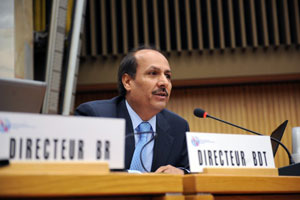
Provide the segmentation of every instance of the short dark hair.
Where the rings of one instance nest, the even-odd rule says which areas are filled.
[[[159,52],[162,53],[159,51],[151,46],[139,46],[139,47],[132,50],[123,58],[120,64],[118,72],[118,85],[119,95],[121,96],[125,96],[127,91],[126,90],[123,85],[122,81],[122,77],[125,73],[132,77],[134,79],[135,79],[136,71],[138,64],[135,55],[135,53],[141,50],[148,49],[154,50]]]

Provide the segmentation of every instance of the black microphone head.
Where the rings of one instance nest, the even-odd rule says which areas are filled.
[[[197,109],[194,109],[194,115],[200,118],[206,118],[207,116],[207,112],[206,112],[203,110],[199,108],[195,108]]]

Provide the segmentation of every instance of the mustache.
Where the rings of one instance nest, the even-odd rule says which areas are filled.
[[[166,97],[170,96],[169,95],[168,90],[167,92],[166,88],[160,88],[158,89],[153,91],[152,94],[155,95],[159,93],[163,93],[162,92],[166,94]]]

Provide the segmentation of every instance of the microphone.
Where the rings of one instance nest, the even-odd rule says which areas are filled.
[[[125,136],[125,140],[126,139],[135,135],[136,134],[137,135],[146,134],[150,134],[154,135],[155,138],[156,136],[156,132],[152,131],[142,131],[144,132],[139,132],[133,133],[131,132]]]
[[[152,131],[152,133],[153,133],[151,138],[142,148],[140,154],[140,158],[141,164],[143,168],[146,172],[149,172],[144,165],[142,158],[142,153],[145,147],[154,140],[157,136],[157,134],[154,134],[156,133]]]
[[[250,130],[234,124],[220,119],[212,116],[207,113],[207,112],[202,109],[198,108],[195,108],[194,110],[194,114],[196,117],[203,118],[210,118],[227,124],[243,130],[257,135],[261,135],[262,136],[263,134]],[[289,158],[289,162],[290,164],[294,164],[295,163],[289,151],[285,145],[275,138],[271,137],[270,136],[271,140],[272,140],[276,142],[282,146],[287,153]]]

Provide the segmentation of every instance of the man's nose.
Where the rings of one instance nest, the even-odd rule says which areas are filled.
[[[160,76],[158,82],[159,86],[162,87],[162,86],[167,87],[169,83],[169,79],[167,78],[165,74],[164,74]]]

